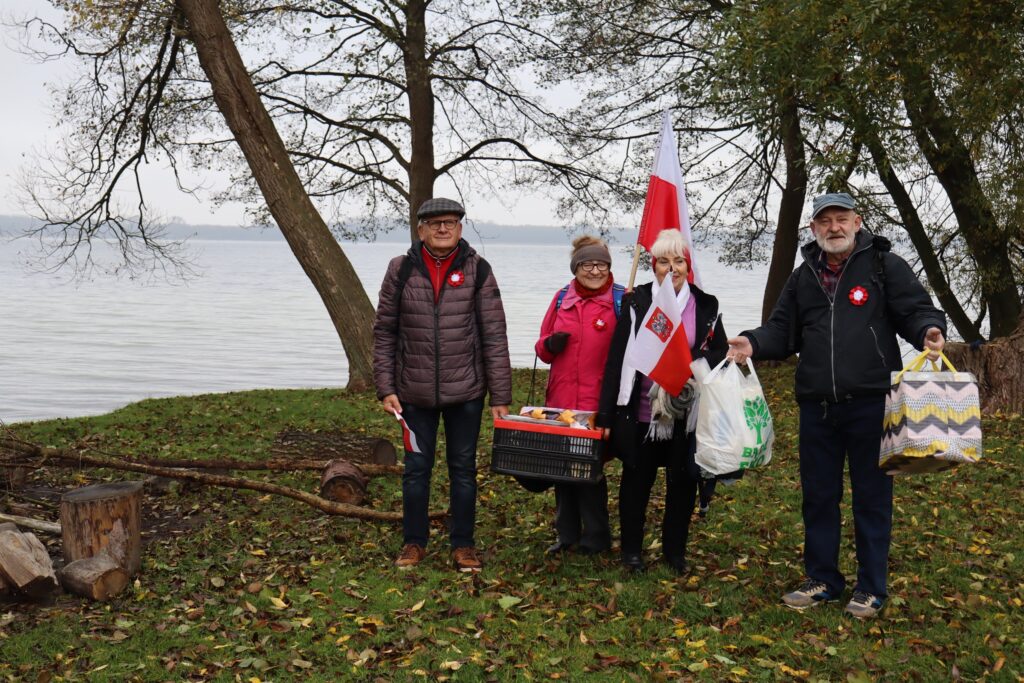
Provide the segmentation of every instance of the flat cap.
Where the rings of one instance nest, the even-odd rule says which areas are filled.
[[[837,193],[827,193],[814,197],[812,205],[812,218],[814,218],[824,209],[833,207],[851,210],[856,208],[855,202],[850,194],[843,192]]]
[[[454,200],[439,197],[426,200],[419,208],[417,212],[417,218],[422,219],[441,215],[454,214],[461,218],[465,216],[465,210],[461,204]]]

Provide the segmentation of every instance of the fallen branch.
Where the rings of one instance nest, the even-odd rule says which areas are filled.
[[[61,525],[56,523],[25,517],[0,513],[0,522],[8,522],[16,524],[17,526],[47,533],[60,534],[62,530]]]
[[[287,497],[303,502],[326,513],[366,520],[400,522],[404,516],[399,512],[385,512],[328,500],[316,495],[288,487],[256,480],[224,475],[205,473],[187,469],[150,465],[114,457],[90,455],[83,452],[44,447],[17,441],[17,448],[8,448],[8,443],[11,439],[0,437],[0,447],[15,451],[23,457],[28,456],[39,460],[65,462],[77,465],[87,465],[123,471],[129,471],[191,481],[203,484],[264,492]],[[446,512],[430,512],[431,519],[444,517]]]
[[[255,470],[287,471],[298,470],[323,470],[331,460],[309,459],[277,459],[257,462],[226,458],[213,460],[167,459],[152,458],[140,458],[129,461],[137,463],[155,466],[194,469]],[[367,463],[356,463],[365,474],[372,476],[378,476],[384,474],[401,474],[405,469],[400,465],[382,465]]]

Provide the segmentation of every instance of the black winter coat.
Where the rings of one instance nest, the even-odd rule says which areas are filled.
[[[889,241],[861,230],[857,233],[854,250],[840,274],[834,300],[830,299],[821,283],[820,274],[811,264],[817,263],[822,251],[814,241],[802,246],[803,262],[792,273],[767,322],[761,327],[740,333],[752,341],[754,359],[783,359],[797,352],[799,356],[795,379],[796,400],[838,402],[853,397],[886,394],[890,386],[890,373],[901,369],[903,364],[896,333],[917,349],[922,350],[926,331],[934,326],[946,333],[945,314],[933,305],[928,293],[903,258],[889,252]],[[858,305],[854,294],[859,286],[868,297]]]
[[[640,397],[641,373],[636,373],[628,405],[617,406],[623,361],[629,336],[636,333],[652,302],[652,286],[648,283],[637,287],[633,293],[625,295],[608,356],[602,386],[599,411],[595,419],[597,426],[610,428],[613,450],[626,466],[631,466],[641,455],[635,452],[637,440],[637,409]],[[719,314],[719,303],[716,297],[690,284],[696,306],[695,317],[695,338],[691,341],[691,353],[694,360],[704,357],[713,368],[725,357],[728,349],[727,339]],[[679,419],[674,428],[672,454],[684,456],[684,463],[664,463],[669,465],[682,464],[691,476],[697,476],[692,450],[686,447],[685,421]],[[634,312],[635,322],[631,330],[629,309]]]

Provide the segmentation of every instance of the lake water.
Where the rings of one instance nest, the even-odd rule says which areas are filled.
[[[144,398],[265,388],[340,387],[348,380],[343,350],[320,299],[283,241],[192,241],[199,277],[184,283],[143,282],[99,276],[87,282],[68,282],[68,274],[47,275],[31,272],[24,267],[26,243],[1,240],[0,249],[0,419],[4,422],[100,414]],[[533,348],[542,318],[556,290],[569,281],[568,246],[488,244],[482,251],[492,265],[502,291],[508,322],[512,365],[530,368],[534,359]],[[706,289],[721,300],[726,330],[730,335],[758,324],[767,267],[740,271],[698,251],[696,256]],[[407,247],[393,243],[343,245],[374,304],[387,262]],[[619,282],[628,279],[630,257],[618,247],[613,253]],[[650,273],[639,273],[637,283],[651,280]]]

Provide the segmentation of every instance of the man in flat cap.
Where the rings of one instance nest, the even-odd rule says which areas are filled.
[[[793,271],[766,324],[730,340],[729,358],[740,363],[747,358],[782,359],[799,352],[794,389],[799,406],[799,452],[806,579],[799,587],[781,597],[785,605],[800,610],[840,599],[846,580],[839,568],[844,461],[849,461],[858,576],[845,612],[862,619],[873,617],[881,610],[887,597],[887,569],[891,535],[893,479],[878,466],[885,398],[890,386],[890,373],[903,365],[896,334],[918,349],[928,348],[936,359],[944,345],[945,313],[933,306],[930,296],[903,259],[889,252],[889,241],[862,230],[854,199],[848,193],[830,193],[814,197],[810,228],[815,239],[802,247],[803,262]]]
[[[446,456],[450,482],[450,539],[454,566],[461,572],[478,572],[482,566],[474,541],[476,494],[476,451],[485,396],[489,391],[492,417],[505,417],[511,402],[511,373],[505,319],[500,293],[489,264],[461,238],[464,209],[457,201],[432,197],[418,208],[418,237],[406,254],[391,260],[381,287],[374,328],[374,382],[384,410],[403,417],[414,439],[407,439],[402,487],[404,544],[394,564],[403,570],[416,566],[425,556],[429,530],[428,510],[430,483],[439,423],[443,418],[446,437]]]

